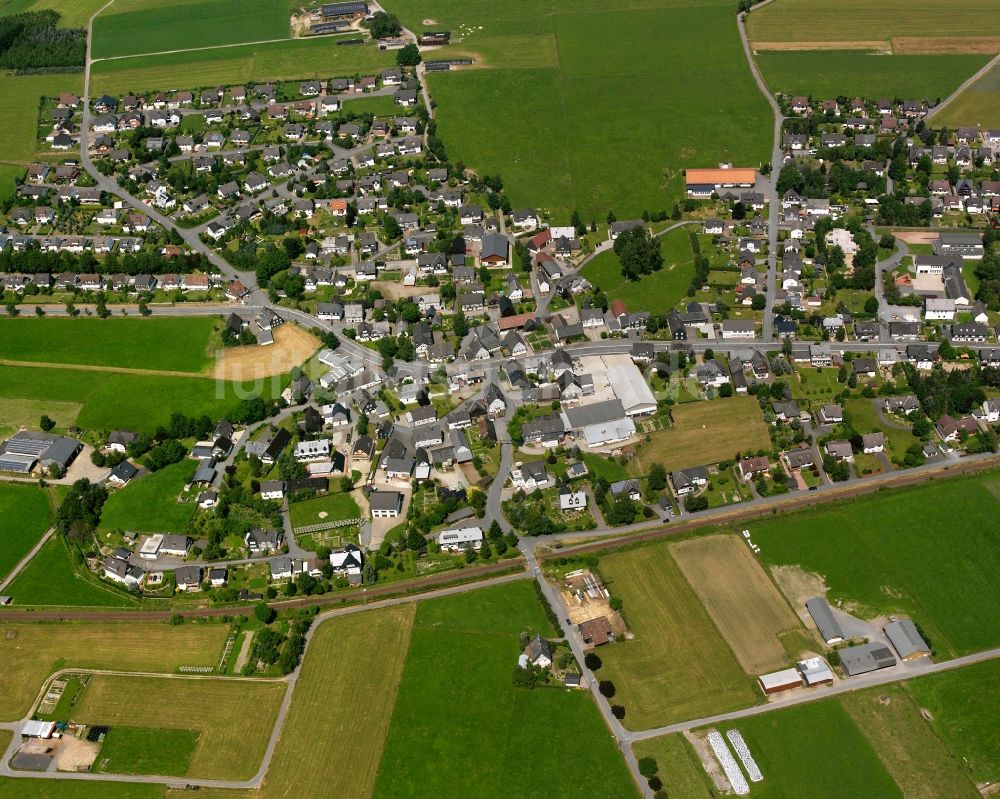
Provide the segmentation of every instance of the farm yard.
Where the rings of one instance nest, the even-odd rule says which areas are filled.
[[[336,47],[325,36],[260,44],[250,44],[231,47],[100,61],[93,64],[91,88],[92,93],[122,94],[131,91],[151,91],[163,89],[163,75],[170,74],[171,84],[180,87],[197,87],[244,83],[250,81],[307,79],[370,72],[396,64],[392,52],[379,50],[374,44],[350,47]]]
[[[430,88],[438,106],[439,133],[453,159],[460,159],[481,173],[500,174],[514,205],[529,204],[550,211],[556,220],[565,221],[576,208],[586,221],[603,219],[611,209],[622,219],[649,210],[669,209],[682,190],[681,169],[729,160],[754,167],[767,157],[771,133],[767,104],[754,85],[740,45],[733,7],[719,0],[684,8],[663,0],[638,8],[628,1],[613,8],[560,1],[547,7],[521,3],[516,7],[437,0],[429,4],[406,0],[392,7],[408,27],[419,32],[424,18],[433,18],[440,27],[466,31],[455,45],[476,59],[478,68],[430,76]],[[701,90],[705,72],[713,74],[713,92]],[[565,144],[555,152],[549,144],[555,140]]]
[[[670,551],[678,566],[730,646],[745,672],[752,675],[786,667],[790,659],[782,642],[782,636],[789,632],[804,632],[800,623],[785,599],[742,540],[733,535],[714,535],[691,539],[674,545]]]
[[[128,318],[53,318],[0,319],[0,360],[8,362],[46,363],[117,367],[158,371],[204,373],[211,363],[215,350],[221,348],[221,342],[215,334],[220,322],[211,317],[162,318],[154,319]]]
[[[619,257],[612,251],[603,252],[591,260],[581,271],[582,275],[605,292],[609,300],[622,299],[629,309],[644,309],[659,314],[669,310],[684,297],[694,273],[693,259],[688,234],[683,227],[661,236],[661,250],[664,260],[663,269],[644,276],[639,281],[627,281],[622,277]]]
[[[632,475],[647,474],[653,462],[660,462],[668,472],[681,468],[711,464],[733,459],[736,453],[747,453],[770,448],[770,439],[756,398],[744,396],[674,405],[670,409],[673,420],[673,426],[651,433],[651,442],[641,444],[635,456],[627,465]]]
[[[629,729],[643,729],[675,721],[704,716],[754,704],[756,696],[751,679],[744,674],[736,658],[675,562],[669,545],[659,544],[603,556],[600,562],[600,571],[609,590],[623,601],[623,614],[636,639],[601,648],[600,656],[604,663],[600,676],[615,683],[620,703],[628,710],[623,722]]]
[[[147,754],[146,768],[128,773],[159,773],[155,749],[160,730],[187,732],[195,737],[194,744],[182,769],[174,773],[185,776],[224,779],[248,779],[258,771],[285,689],[285,682],[222,678],[98,675],[93,676],[72,714],[74,721],[91,725],[109,725],[113,731],[119,726],[147,731],[145,743],[154,746],[154,751]],[[108,754],[102,751],[98,763]],[[115,771],[110,763],[105,770]]]
[[[920,486],[852,500],[833,507],[785,515],[749,526],[754,540],[761,548],[760,558],[770,567],[796,567],[804,572],[820,575],[828,587],[830,600],[866,617],[905,612],[917,620],[940,659],[1000,646],[1000,633],[991,610],[1000,602],[1000,589],[994,577],[1000,567],[1000,548],[994,535],[1000,476],[995,470],[980,476],[935,481]]]
[[[181,666],[214,666],[218,661],[228,629],[222,624],[199,624],[177,625],[136,621],[124,623],[106,622],[50,623],[3,623],[0,627],[0,668],[3,672],[5,689],[0,695],[0,720],[20,719],[28,712],[44,681],[58,668],[105,669],[136,671],[173,672]]]
[[[178,3],[167,0],[118,0],[94,20],[92,51],[94,59],[124,56],[170,50],[201,48],[289,37],[289,3],[285,0],[197,0]]]
[[[0,579],[6,577],[16,565],[40,539],[51,522],[52,509],[47,492],[35,486],[3,483],[0,487]]]

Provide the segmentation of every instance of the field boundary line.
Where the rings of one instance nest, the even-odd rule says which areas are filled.
[[[106,373],[115,373],[148,376],[162,376],[169,377],[198,378],[216,380],[215,375],[204,372],[186,372],[175,370],[156,370],[133,367],[107,366],[88,364],[80,364],[36,361],[23,361],[4,358],[0,358],[0,366],[88,371]]]
[[[1000,53],[987,62],[984,66],[965,81],[951,94],[927,113],[926,118],[928,121],[935,116],[966,90],[987,74],[990,70],[1000,62]]]
[[[148,52],[116,56],[98,57],[92,59],[93,64],[108,61],[116,61],[166,55],[214,50],[279,43],[293,41],[312,41],[319,38],[332,39],[358,33],[355,29],[344,33],[325,35],[321,37],[311,36],[278,38],[207,46],[203,47],[187,48]]]

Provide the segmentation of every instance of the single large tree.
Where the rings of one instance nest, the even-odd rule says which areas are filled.
[[[663,259],[659,240],[651,236],[645,228],[639,226],[623,232],[615,240],[614,249],[619,258],[621,265],[621,273],[626,280],[637,280],[642,276],[661,269],[663,265]]]

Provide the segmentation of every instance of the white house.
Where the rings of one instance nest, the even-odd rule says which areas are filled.
[[[467,527],[444,530],[438,536],[438,543],[442,550],[457,552],[461,550],[480,549],[483,541],[483,530],[479,527]]]
[[[559,497],[560,511],[567,511],[585,508],[587,504],[587,497],[585,491],[572,491],[567,488],[560,492]]]

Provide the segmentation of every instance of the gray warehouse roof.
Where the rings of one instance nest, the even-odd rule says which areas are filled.
[[[870,643],[864,645],[846,648],[839,650],[841,664],[848,676],[855,676],[896,665],[896,660],[887,646],[880,643]]]
[[[921,656],[930,652],[930,647],[922,637],[913,621],[906,618],[888,623],[883,630],[901,659],[905,659],[915,656]]]
[[[835,619],[829,605],[823,597],[815,597],[806,601],[806,607],[817,626],[822,637],[828,645],[843,640],[844,636],[841,627]]]

